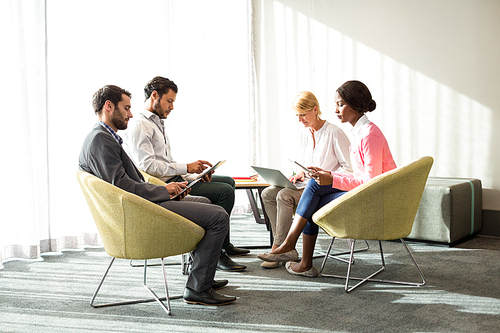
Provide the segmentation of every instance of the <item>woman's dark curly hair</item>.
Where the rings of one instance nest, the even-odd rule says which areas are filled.
[[[376,102],[372,98],[372,96],[367,86],[363,83],[359,81],[351,80],[353,81],[348,81],[341,85],[337,90],[338,93],[345,103],[355,110],[362,113],[366,112],[370,112],[376,109]]]

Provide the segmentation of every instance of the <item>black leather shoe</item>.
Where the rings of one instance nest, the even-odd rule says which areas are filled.
[[[183,298],[186,303],[193,304],[210,305],[214,306],[219,305],[225,305],[234,302],[236,299],[236,297],[232,296],[221,295],[215,291],[211,288],[204,292],[197,292],[190,289],[186,287],[184,291]]]
[[[234,245],[230,243],[227,249],[224,249],[228,255],[232,255],[234,256],[247,254],[251,251],[249,250],[243,249],[235,247],[234,246]]]
[[[237,271],[242,271],[246,269],[246,266],[235,263],[226,253],[223,252],[222,251],[217,264],[217,269],[219,270],[236,272]]]
[[[213,290],[217,290],[222,288],[228,284],[228,280],[224,280],[226,279],[222,280],[214,280],[213,285],[212,283],[212,288]]]

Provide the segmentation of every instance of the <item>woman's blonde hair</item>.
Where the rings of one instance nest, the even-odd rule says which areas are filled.
[[[319,119],[322,113],[321,112],[318,100],[317,99],[313,93],[308,91],[301,91],[294,100],[292,104],[292,108],[297,112],[304,113],[302,112],[307,112],[311,111],[314,107],[317,107],[317,118]]]

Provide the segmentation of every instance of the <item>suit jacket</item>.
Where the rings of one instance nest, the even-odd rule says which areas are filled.
[[[122,147],[107,130],[97,123],[84,141],[79,158],[79,168],[96,176],[126,191],[133,193],[150,201],[157,203],[170,200],[170,196],[166,187],[151,184],[144,182],[143,176],[133,163]]]

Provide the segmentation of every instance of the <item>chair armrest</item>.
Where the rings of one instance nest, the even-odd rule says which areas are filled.
[[[146,182],[156,185],[160,185],[165,186],[166,184],[166,183],[159,179],[141,170],[139,170],[143,176]]]

